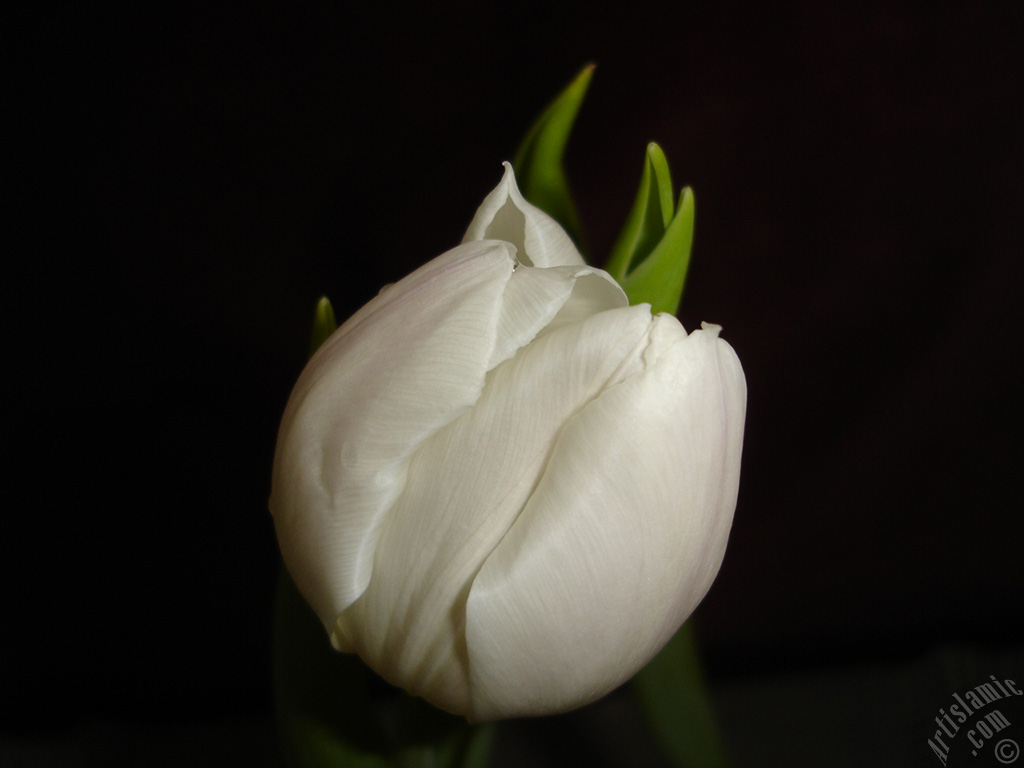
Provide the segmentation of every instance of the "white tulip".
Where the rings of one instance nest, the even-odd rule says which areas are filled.
[[[462,243],[381,292],[329,337],[303,371],[287,404],[277,443],[270,505],[286,567],[339,650],[357,653],[386,680],[444,709],[476,721],[561,712],[589,703],[626,681],[657,653],[705,596],[722,563],[736,500],[746,396],[744,376],[735,353],[710,324],[688,335],[674,316],[652,316],[648,305],[631,306],[608,273],[587,266],[557,223],[521,198],[509,166],[501,183],[483,202]]]

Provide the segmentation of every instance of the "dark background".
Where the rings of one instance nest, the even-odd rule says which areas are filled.
[[[745,4],[517,3],[446,3],[274,11],[183,5],[170,9],[46,10],[16,29],[9,83],[18,138],[8,149],[8,180],[19,201],[11,208],[7,291],[12,467],[4,561],[0,744],[13,764],[273,764],[269,634],[277,554],[266,502],[277,421],[305,357],[312,309],[322,292],[345,317],[390,282],[455,244],[536,114],[587,61],[599,64],[566,159],[594,263],[603,261],[636,191],[646,141],[661,143],[678,183],[695,188],[698,213],[693,265],[680,316],[687,328],[713,320],[744,361],[750,395],[740,499],[725,567],[697,616],[710,670],[736,754],[763,755],[753,765],[797,765],[808,738],[795,709],[822,710],[836,674],[854,686],[872,670],[920,681],[893,722],[834,722],[835,738],[858,743],[904,734],[917,747],[949,694],[1021,665],[1024,580],[1020,463],[1021,244],[1024,14],[1019,3]],[[155,751],[139,761],[123,756],[145,743]],[[883,677],[870,697],[892,695]],[[768,712],[791,712],[770,729]]]

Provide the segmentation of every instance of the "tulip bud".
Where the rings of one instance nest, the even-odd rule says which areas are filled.
[[[339,650],[357,653],[386,680],[440,707],[476,721],[561,712],[592,702],[628,679],[658,652],[702,599],[721,566],[736,500],[745,405],[745,382],[737,356],[712,325],[687,335],[674,316],[652,316],[648,305],[629,306],[621,289],[606,272],[587,266],[556,222],[522,198],[509,165],[502,181],[481,206],[462,243],[384,290],[330,336],[304,369],[288,402],[278,437],[270,505],[286,567]]]

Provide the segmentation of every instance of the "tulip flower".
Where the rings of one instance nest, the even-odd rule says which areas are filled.
[[[688,334],[670,314],[651,315],[649,304],[629,306],[621,287],[604,271],[587,266],[560,225],[521,196],[509,165],[501,183],[482,203],[461,244],[384,290],[326,339],[303,371],[288,402],[277,441],[270,505],[286,567],[339,650],[358,654],[387,681],[444,709],[475,721],[558,713],[592,702],[630,678],[665,644],[706,594],[722,563],[737,495],[746,391],[739,359],[712,324]]]

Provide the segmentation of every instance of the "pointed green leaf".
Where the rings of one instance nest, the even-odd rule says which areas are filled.
[[[332,305],[325,295],[319,299],[315,310],[310,343],[309,353],[310,358],[321,345],[333,332],[338,327]]]
[[[570,84],[545,110],[530,129],[517,151],[513,164],[519,186],[527,200],[543,210],[559,222],[582,251],[582,234],[577,212],[572,200],[563,164],[564,153],[572,127],[588,88],[595,65],[591,64],[585,67]]]
[[[652,166],[652,170],[655,177],[662,222],[664,228],[668,227],[674,215],[675,210],[673,188],[667,158],[658,144],[651,142],[647,149],[647,156]]]
[[[723,740],[717,728],[710,700],[703,676],[692,620],[685,624],[654,659],[633,679],[632,687],[641,704],[647,712],[650,724],[671,762],[679,768],[727,768],[730,764]]]
[[[653,313],[664,312],[674,315],[678,308],[682,294],[690,258],[693,237],[695,208],[694,197],[691,188],[683,188],[675,215],[655,249],[620,282],[628,297],[631,305],[646,302],[651,304]]]
[[[668,163],[663,151],[656,143],[652,142],[647,147],[643,171],[638,192],[626,221],[609,257],[606,270],[621,283],[632,269],[652,252],[662,238],[673,217],[674,210],[672,184]]]

